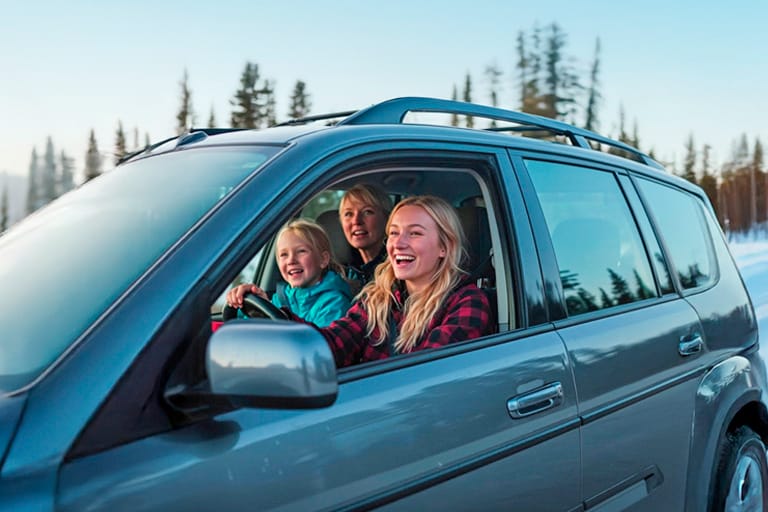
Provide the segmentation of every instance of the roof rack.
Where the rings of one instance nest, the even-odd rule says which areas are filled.
[[[459,101],[420,97],[401,97],[382,102],[356,112],[338,123],[338,125],[389,124],[401,124],[408,112],[445,113],[479,117],[525,125],[519,128],[489,128],[493,131],[513,131],[544,130],[554,134],[567,137],[574,146],[595,150],[590,141],[600,144],[604,144],[628,153],[635,159],[647,165],[662,169],[662,165],[630,145],[560,121],[535,115]]]
[[[357,112],[357,110],[352,110],[348,111],[344,111],[340,112],[316,115],[308,116],[300,118],[293,119],[280,123],[274,126],[289,126],[305,124],[311,122],[329,119],[333,119],[343,117],[347,117]]]
[[[122,164],[144,153],[148,153],[161,146],[175,139],[178,139],[176,147],[198,141],[207,136],[238,131],[247,130],[246,128],[196,128],[192,127],[185,133],[179,136],[175,136],[167,138],[125,155],[118,160],[116,165]]]

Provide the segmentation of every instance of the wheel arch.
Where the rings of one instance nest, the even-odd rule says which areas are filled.
[[[713,481],[717,467],[718,448],[726,435],[744,425],[748,426],[760,436],[764,443],[768,443],[768,411],[763,390],[766,384],[764,367],[757,353],[746,356],[735,356],[719,363],[705,373],[697,390],[692,429],[686,490],[686,510],[693,511],[707,510]]]

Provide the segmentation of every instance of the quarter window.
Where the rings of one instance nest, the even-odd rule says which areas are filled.
[[[646,253],[636,225],[615,176],[609,172],[556,163],[528,160],[526,164],[540,202],[555,252],[569,316],[575,315],[659,296]]]
[[[668,250],[679,281],[685,290],[709,285],[714,282],[715,276],[713,252],[700,201],[688,193],[644,179],[638,179],[639,187],[649,205]]]

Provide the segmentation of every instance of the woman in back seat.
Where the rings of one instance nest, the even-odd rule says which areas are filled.
[[[348,242],[360,255],[361,263],[349,263],[346,268],[346,276],[352,287],[354,294],[373,278],[374,271],[379,264],[386,260],[385,233],[385,226],[392,207],[391,201],[388,195],[376,187],[368,184],[357,184],[345,192],[339,206],[339,219],[344,235]]]

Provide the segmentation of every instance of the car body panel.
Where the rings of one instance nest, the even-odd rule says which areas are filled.
[[[500,471],[512,475],[522,467],[528,468],[528,476],[502,486],[485,486],[485,497],[492,503],[544,503],[556,509],[573,507],[580,502],[579,483],[566,478],[579,468],[578,428],[575,391],[562,343],[552,331],[342,384],[335,404],[331,408],[309,411],[241,409],[183,429],[141,440],[75,461],[63,466],[59,488],[61,510],[109,510],[123,505],[134,510],[209,508],[233,509],[244,502],[259,510],[336,509],[370,503],[383,503],[414,492],[427,481],[441,482],[439,488],[464,488],[463,479],[473,480],[473,466],[486,459]],[[508,398],[554,380],[564,384],[564,401],[560,406],[520,420],[511,419],[506,408]],[[528,485],[544,487],[551,477],[563,483],[559,494],[530,495]],[[152,493],[146,489],[146,479],[152,480]],[[466,507],[475,497],[465,495]]]

